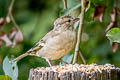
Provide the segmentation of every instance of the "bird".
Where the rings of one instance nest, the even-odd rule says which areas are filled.
[[[58,18],[54,21],[54,26],[52,30],[47,33],[38,43],[29,50],[23,54],[19,56],[12,61],[14,61],[18,62],[21,59],[27,56],[36,56],[44,58],[48,63],[50,67],[51,66],[52,66],[49,60],[57,60],[61,58],[67,54],[75,47],[76,41],[76,32],[74,28],[74,24],[78,21],[79,21],[79,18],[74,18],[71,16],[62,16]]]

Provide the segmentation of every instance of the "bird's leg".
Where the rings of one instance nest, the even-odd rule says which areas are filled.
[[[44,58],[51,68],[51,66],[52,66],[48,58],[44,57]]]

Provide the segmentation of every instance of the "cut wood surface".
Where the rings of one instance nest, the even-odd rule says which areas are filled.
[[[62,66],[57,66],[59,65],[55,66],[49,67],[44,67],[38,68],[40,67],[33,69],[31,69],[29,75],[29,80],[120,80],[120,68],[113,66],[115,65],[108,64],[102,65],[92,64],[88,65],[80,64],[82,65],[77,64],[71,65],[73,64],[69,64]]]

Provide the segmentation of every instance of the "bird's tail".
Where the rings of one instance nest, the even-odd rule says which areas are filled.
[[[17,62],[23,58],[29,55],[29,53],[25,53],[21,55],[14,59],[12,60],[15,62]]]

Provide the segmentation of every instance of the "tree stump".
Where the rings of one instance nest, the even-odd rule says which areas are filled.
[[[102,65],[92,64],[88,65],[80,64],[82,65],[77,64],[73,65],[72,64],[68,64],[63,66],[58,66],[46,67],[31,69],[29,75],[29,80],[120,80],[120,68],[113,66],[115,65],[108,64]]]

